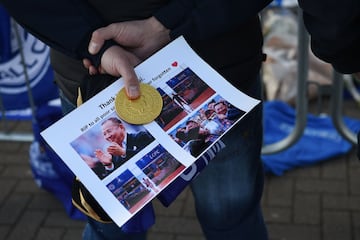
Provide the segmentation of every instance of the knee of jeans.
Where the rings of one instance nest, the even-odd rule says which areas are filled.
[[[212,226],[219,229],[225,229],[237,225],[249,216],[250,213],[260,201],[255,199],[254,194],[251,194],[251,191],[246,191],[242,194],[223,194],[219,191],[216,196],[209,197],[208,200],[203,201],[196,204],[196,209],[199,220],[203,223],[206,223],[207,226]]]
[[[237,184],[230,185],[222,188],[221,185],[213,186],[216,183],[210,184],[205,184],[205,182],[200,182],[191,186],[194,194],[196,210],[199,220],[205,222],[209,225],[217,228],[233,226],[247,220],[259,206],[262,194],[263,186],[263,176],[260,168],[255,181],[248,181],[248,184]]]

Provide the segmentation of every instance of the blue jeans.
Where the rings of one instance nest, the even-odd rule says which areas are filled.
[[[197,215],[201,226],[207,240],[217,240],[221,239],[232,240],[267,240],[267,232],[261,211],[260,203],[263,187],[264,178],[261,159],[262,134],[262,106],[259,105],[228,133],[222,139],[227,146],[210,163],[192,183],[191,188],[194,196]],[[83,240],[112,240],[110,239],[142,240],[146,240],[146,233],[126,234],[119,229],[115,224],[105,224],[89,219],[84,231],[83,236]],[[62,97],[63,111],[68,112],[75,107],[66,99]],[[254,87],[252,92],[254,96],[261,96],[260,81]]]
[[[260,157],[262,138],[262,106],[260,105],[245,118],[238,125],[225,135],[222,139],[226,146],[210,163],[192,183],[191,187],[195,200],[195,205],[198,219],[207,240],[216,240],[220,239],[233,240],[263,240],[267,239],[267,233],[260,206],[260,201],[263,189],[263,184],[264,178],[262,164]]]

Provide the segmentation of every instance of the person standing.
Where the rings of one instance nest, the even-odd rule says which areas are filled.
[[[268,4],[270,0],[249,1],[199,0],[108,1],[92,0],[60,1],[38,0],[34,1],[16,0],[1,0],[12,16],[30,32],[52,47],[51,59],[55,74],[55,80],[60,89],[65,113],[75,108],[78,87],[91,78],[88,74],[97,76],[101,75],[100,80],[121,76],[124,77],[126,93],[131,100],[139,96],[139,82],[132,68],[181,34],[197,53],[235,87],[253,97],[261,99],[261,84],[258,72],[265,57],[262,51],[262,34],[258,12]],[[194,195],[197,217],[207,240],[220,239],[235,240],[242,239],[263,240],[267,239],[267,232],[260,205],[263,188],[264,176],[260,157],[262,142],[262,106],[259,105],[224,136],[223,141],[226,146],[192,183],[191,188]],[[146,239],[146,232],[125,233],[113,223],[104,223],[90,217],[83,234],[83,239]],[[218,194],[218,189],[222,189],[222,194]]]

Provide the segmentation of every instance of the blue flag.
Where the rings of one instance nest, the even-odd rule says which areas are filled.
[[[297,167],[307,166],[338,156],[345,154],[352,149],[352,144],[339,134],[332,122],[332,119],[328,116],[318,116],[308,113],[306,126],[302,135],[298,141],[288,148],[278,153],[265,155],[262,155],[262,159],[266,171],[279,176],[284,174],[287,171]],[[288,136],[294,129],[296,117],[295,109],[283,102],[279,101],[269,101],[264,103],[264,140],[265,144],[270,144],[281,140]],[[355,133],[359,132],[360,128],[360,121],[347,117],[343,117],[344,123],[349,129]]]
[[[0,5],[0,94],[4,110],[16,110],[29,108],[30,104],[26,79],[30,85],[35,105],[40,105],[54,99],[58,98],[58,89],[53,80],[53,71],[50,65],[49,51],[49,47],[26,31],[13,21],[4,8]],[[23,58],[21,54],[23,52]]]

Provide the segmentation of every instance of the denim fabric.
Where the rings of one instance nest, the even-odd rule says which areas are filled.
[[[146,232],[136,233],[124,233],[116,224],[112,223],[101,223],[89,218],[84,230],[83,235],[83,240],[145,240],[146,238]]]
[[[64,91],[59,90],[59,94],[61,102],[61,106],[63,114],[65,115],[67,114],[76,108],[76,105],[75,105],[67,98],[65,96],[63,92]]]
[[[226,146],[209,164],[197,178],[193,182],[191,186],[194,196],[197,215],[203,231],[207,240],[216,240],[220,239],[233,240],[262,240],[267,239],[267,232],[262,215],[260,207],[260,201],[263,189],[263,184],[264,178],[261,157],[261,150],[263,129],[262,126],[262,106],[259,105],[243,119],[230,131],[225,135],[222,139]],[[257,84],[252,96],[260,96],[260,84]]]

